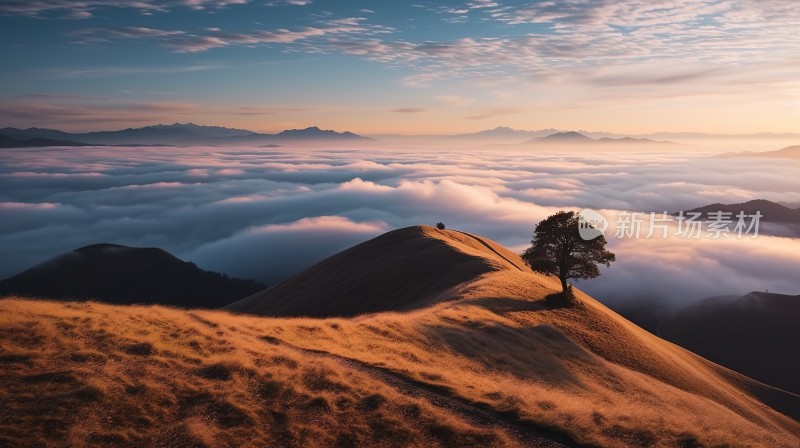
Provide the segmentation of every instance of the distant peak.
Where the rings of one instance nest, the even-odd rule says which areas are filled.
[[[771,201],[761,198],[757,198],[746,202],[748,204],[766,204],[781,205]]]
[[[542,138],[542,139],[547,140],[592,140],[585,135],[575,131],[565,131],[563,132],[558,132],[554,133]]]
[[[170,259],[175,258],[172,254],[165,250],[157,248],[134,247],[122,245],[106,243],[100,243],[82,247],[73,251],[73,252],[85,255],[96,254],[96,255],[113,253],[118,254],[147,254],[153,256],[165,256]]]
[[[74,252],[85,253],[94,252],[112,249],[132,249],[128,246],[106,243],[97,243],[99,244],[94,244],[82,247],[78,249],[74,250]]]

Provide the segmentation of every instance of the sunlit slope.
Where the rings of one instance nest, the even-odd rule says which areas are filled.
[[[423,389],[410,381],[356,363],[292,348],[267,337],[263,330],[282,321],[231,316],[221,312],[191,312],[161,307],[117,306],[89,302],[71,303],[6,299],[0,300],[0,447],[116,447],[125,446],[174,447],[223,447],[246,446],[270,447],[453,446],[514,446],[520,440],[549,441],[535,432],[511,436],[512,428],[490,415],[472,416],[467,405],[461,410],[454,399],[433,405]],[[300,321],[291,323],[311,330]],[[548,443],[540,446],[562,446]]]
[[[489,240],[457,232],[420,227],[399,230],[406,242],[436,248],[435,268],[418,258],[416,263],[454,280],[440,283],[434,276],[407,276],[407,282],[422,281],[414,290],[426,292],[398,305],[402,294],[390,301],[399,310],[347,318],[270,318],[210,311],[181,311],[160,307],[131,307],[8,300],[0,301],[0,446],[63,445],[63,439],[78,445],[222,446],[248,444],[263,446],[556,446],[582,444],[607,447],[738,446],[791,447],[800,445],[800,424],[783,414],[796,412],[800,398],[743,377],[643,331],[579,291],[580,307],[550,307],[542,299],[560,287],[557,280],[530,272],[514,254]],[[405,243],[393,248],[372,245],[371,252],[387,256],[381,260],[352,259],[365,266],[383,263],[384,272],[403,274]],[[341,270],[332,272],[355,292],[366,277],[389,293],[398,285],[384,280],[378,269],[368,278],[340,258]],[[324,270],[311,269],[310,285],[335,285]],[[302,295],[305,307],[331,301],[323,295]],[[477,266],[478,277],[459,279],[462,266]],[[373,285],[370,293],[380,301],[384,291]]]

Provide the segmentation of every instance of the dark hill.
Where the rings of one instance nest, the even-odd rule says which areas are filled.
[[[20,139],[0,134],[0,148],[21,148],[38,147],[61,146],[90,146],[87,144],[73,141],[63,140],[57,140],[46,138],[32,138]]]
[[[800,340],[800,327],[797,323],[800,318],[800,296],[794,296],[761,292],[752,292],[743,296],[723,296],[705,299],[697,304],[676,313],[658,311],[649,306],[619,311],[627,318],[657,335],[711,360],[758,380],[794,393],[800,393],[800,352],[797,345]]]
[[[90,299],[119,304],[142,303],[153,303],[195,308],[215,308],[223,306],[263,289],[264,286],[254,281],[236,279],[201,269],[192,263],[182,261],[164,250],[153,248],[137,248],[108,244],[96,244],[63,254],[0,282],[0,294],[14,294],[33,297],[86,300]]]

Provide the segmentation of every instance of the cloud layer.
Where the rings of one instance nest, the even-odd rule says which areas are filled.
[[[4,150],[0,186],[0,277],[6,277],[63,251],[99,242],[162,247],[205,268],[273,283],[333,253],[394,228],[443,221],[450,227],[485,235],[520,251],[526,246],[536,222],[558,210],[588,208],[609,210],[675,211],[717,202],[739,202],[755,198],[800,202],[800,187],[793,181],[798,162],[769,159],[712,159],[700,154],[538,154],[529,152],[450,150],[421,152],[413,150],[339,150],[335,151],[234,148],[53,148],[45,149]],[[753,241],[623,240],[608,237],[619,261],[599,279],[578,284],[604,299],[661,298],[680,302],[717,294],[740,293],[778,287],[787,292],[800,293],[800,284],[794,272],[800,257],[800,240],[763,236]]]

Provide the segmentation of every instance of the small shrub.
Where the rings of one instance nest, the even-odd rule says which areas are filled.
[[[440,230],[444,230],[446,227],[444,223],[440,222],[439,222],[436,224],[436,228]]]

